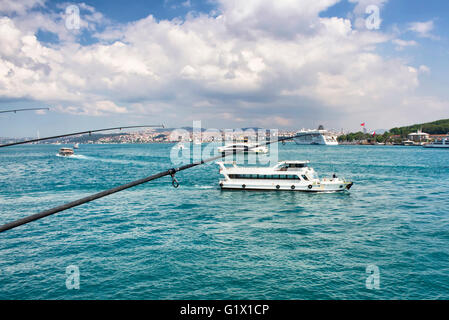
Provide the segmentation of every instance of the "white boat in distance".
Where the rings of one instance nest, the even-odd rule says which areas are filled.
[[[294,139],[295,143],[299,145],[338,145],[337,136],[324,129],[321,125],[317,130],[307,130],[303,129],[297,132],[296,131],[296,136]]]
[[[257,144],[252,144],[247,142],[243,142],[241,143],[235,143],[223,146],[217,148],[219,153],[235,153],[239,152],[244,153],[268,153],[268,148],[265,146],[257,146]]]
[[[352,187],[353,183],[342,178],[338,178],[335,174],[332,178],[322,178],[321,180],[313,168],[308,167],[309,161],[283,161],[272,167],[239,167],[233,162],[216,162],[220,167],[220,174],[224,176],[224,179],[220,180],[219,184],[222,189],[237,189],[260,190],[276,190],[293,191],[316,192],[335,192],[348,190]],[[231,164],[233,166],[225,166]]]
[[[423,145],[423,147],[428,148],[449,148],[449,137],[446,138],[438,139],[433,142],[429,144]]]
[[[74,153],[73,149],[69,148],[62,148],[60,149],[59,150],[59,155],[62,156],[70,156],[74,155]]]
[[[75,143],[73,148],[76,149],[80,148],[79,147],[79,143]]]

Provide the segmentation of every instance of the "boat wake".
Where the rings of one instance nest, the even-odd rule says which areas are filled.
[[[57,157],[72,159],[77,159],[88,160],[89,158],[89,157],[82,155],[78,155],[78,154],[67,156],[63,156],[59,154],[56,154]]]
[[[86,160],[95,161],[99,161],[108,163],[125,164],[147,165],[147,163],[142,161],[128,160],[111,159],[96,157],[88,156],[77,154],[72,155],[68,156],[63,156],[59,154],[56,154],[57,157],[73,159]]]
[[[203,186],[195,185],[196,188],[201,189],[213,189],[217,187],[214,186],[209,186],[211,185],[207,186]]]

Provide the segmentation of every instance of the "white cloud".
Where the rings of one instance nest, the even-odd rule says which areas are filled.
[[[301,1],[289,0],[282,1],[260,0],[249,0],[245,1],[235,0],[219,0],[223,14],[222,18],[229,32],[241,36],[246,36],[252,38],[266,35],[286,38],[293,37],[299,34],[308,34],[314,32],[319,25],[319,19],[318,14],[322,11],[339,2],[339,0],[305,0]]]
[[[0,1],[0,13],[9,14],[17,14],[21,15],[24,14],[29,10],[33,8],[40,7],[44,7],[46,0],[24,0],[16,1],[6,0],[2,0],[4,1]]]
[[[393,39],[392,41],[395,45],[396,43],[396,50],[402,50],[406,47],[417,46],[418,44],[416,41],[412,40],[408,40],[397,39]]]
[[[54,34],[61,41],[73,42],[83,31],[94,32],[100,27],[110,24],[110,21],[99,12],[96,11],[95,8],[84,3],[77,3],[76,5],[80,12],[80,29],[69,30],[66,26],[66,20],[68,17],[65,11],[67,7],[73,5],[73,3],[61,3],[55,4],[59,11],[49,11],[43,10],[46,5],[46,0],[26,0],[22,1],[6,0],[0,1],[0,14],[4,14],[8,16],[12,15],[16,27],[23,32],[34,34],[39,31],[44,31]]]
[[[379,119],[373,125],[383,127],[394,124],[395,117],[413,120],[418,116],[409,110],[425,100],[415,96],[420,74],[427,73],[424,65],[415,69],[404,61],[383,57],[376,52],[376,45],[390,41],[401,47],[415,45],[383,33],[354,28],[349,18],[320,18],[318,14],[339,0],[269,1],[221,1],[219,14],[213,16],[204,14],[188,15],[185,20],[159,21],[151,16],[126,24],[108,24],[103,16],[97,15],[98,21],[108,27],[104,30],[85,27],[99,39],[98,43],[83,46],[77,42],[77,36],[64,28],[59,12],[31,12],[14,17],[2,17],[0,21],[0,99],[28,99],[57,104],[59,111],[73,114],[98,116],[113,114],[130,115],[162,113],[180,125],[195,119],[202,119],[210,126],[230,126],[234,123],[256,124],[301,127],[326,119],[337,126],[371,116]],[[49,21],[47,28],[58,33],[63,41],[50,45],[39,42],[34,34],[43,26],[45,19]],[[445,101],[429,104],[428,113],[434,108],[436,118]],[[85,14],[96,14],[95,8],[85,7]],[[358,7],[365,3],[358,0]],[[377,1],[381,5],[386,1]]]
[[[430,68],[428,66],[424,65],[420,65],[418,70],[420,71],[418,72],[425,74],[429,74],[430,72]]]
[[[409,24],[408,30],[414,32],[420,37],[436,39],[439,39],[431,33],[434,29],[434,22],[435,21],[431,20],[430,21],[422,22],[414,22]]]
[[[109,114],[117,113],[119,114],[128,112],[127,108],[116,105],[114,102],[106,100],[102,100],[100,101],[96,101],[91,103],[89,102],[85,103],[83,102],[77,105],[71,105],[65,106],[59,105],[55,108],[59,111],[63,113],[67,113],[75,115],[86,115],[101,116]]]

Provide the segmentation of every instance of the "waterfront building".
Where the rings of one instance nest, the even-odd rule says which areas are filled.
[[[418,130],[417,132],[411,133],[407,135],[408,140],[412,141],[416,143],[426,142],[429,141],[430,134],[422,132],[422,130]]]

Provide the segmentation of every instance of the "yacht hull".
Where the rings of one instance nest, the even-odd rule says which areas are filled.
[[[340,192],[348,190],[352,187],[352,182],[325,183],[315,184],[298,184],[292,183],[288,184],[282,183],[278,183],[274,182],[269,184],[255,184],[254,181],[247,180],[243,180],[237,181],[235,180],[231,182],[222,180],[220,184],[221,189],[246,190],[255,190],[260,191],[264,190],[283,191],[289,191],[312,192]]]
[[[298,145],[325,145],[334,146],[339,145],[338,142],[308,142],[304,142],[295,140],[295,143]]]
[[[444,148],[448,149],[449,148],[449,144],[445,144],[447,145],[425,145],[422,147],[427,148]]]

